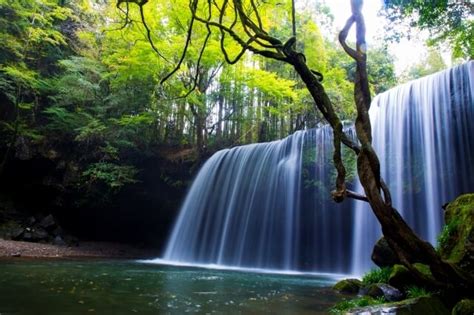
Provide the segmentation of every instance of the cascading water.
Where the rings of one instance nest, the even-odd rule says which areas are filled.
[[[187,196],[163,258],[177,262],[188,262],[291,271],[302,270],[336,271],[340,272],[348,270],[350,233],[341,233],[341,229],[347,231],[352,230],[350,206],[337,206],[327,197],[331,196],[326,189],[334,179],[329,154],[332,145],[330,128],[324,127],[316,130],[300,131],[281,141],[248,145],[220,151],[211,157],[200,171]]]
[[[268,143],[247,145],[217,152],[202,167],[186,198],[167,246],[163,259],[171,262],[193,264],[210,264],[249,268],[274,269],[285,271],[304,271],[360,274],[370,268],[370,252],[380,233],[378,225],[366,203],[347,201],[340,205],[330,201],[330,191],[334,184],[335,173],[332,163],[332,134],[329,127],[322,127],[315,130],[300,131],[285,139]],[[394,205],[421,236],[433,242],[441,227],[441,205],[459,194],[474,188],[474,118],[473,96],[474,92],[473,62],[466,64],[402,86],[375,97],[370,113],[373,126],[374,144],[381,161],[383,175],[391,189]],[[346,161],[354,167],[354,159]],[[348,126],[346,132],[353,132]]]
[[[474,61],[397,87],[375,97],[369,112],[372,124],[373,144],[381,163],[381,173],[391,190],[393,205],[416,232],[423,238],[435,244],[443,223],[441,206],[455,198],[459,194],[474,191]],[[379,225],[367,204],[358,201],[355,206],[355,231],[353,241],[353,260],[352,273],[361,274],[369,269],[372,265],[369,258],[374,244],[381,234]],[[363,256],[367,259],[356,259]]]

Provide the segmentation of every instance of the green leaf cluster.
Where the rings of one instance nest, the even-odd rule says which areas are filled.
[[[443,0],[421,1],[395,0],[385,0],[385,6],[384,13],[392,23],[392,33],[395,38],[401,37],[406,28],[400,26],[405,20],[411,27],[416,26],[420,29],[425,29],[429,31],[431,35],[428,43],[432,45],[443,45],[447,44],[452,50],[453,56],[457,58],[471,59],[474,58],[474,22],[471,1],[455,1]]]
[[[135,177],[138,171],[132,166],[125,166],[107,162],[98,162],[90,165],[82,174],[83,179],[87,185],[91,185],[97,182],[102,182],[107,185],[111,189],[117,190],[125,185],[125,184],[136,183],[137,181]]]

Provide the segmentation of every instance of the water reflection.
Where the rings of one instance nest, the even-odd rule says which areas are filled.
[[[328,308],[341,299],[327,287],[336,280],[326,276],[307,276],[263,274],[233,271],[154,265],[132,262],[119,262],[35,261],[0,261],[0,314],[83,314],[87,313],[110,314],[172,314],[195,313],[212,314],[233,313],[326,314]]]

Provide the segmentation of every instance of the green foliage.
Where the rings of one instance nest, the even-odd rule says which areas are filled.
[[[48,115],[49,121],[47,128],[52,131],[56,132],[60,131],[64,133],[73,133],[82,126],[84,126],[90,117],[90,116],[85,113],[79,112],[72,112],[63,107],[56,106],[52,106],[45,109],[44,113]]]
[[[444,247],[445,247],[448,242],[450,239],[456,232],[460,222],[457,220],[453,220],[446,224],[444,225],[442,230],[438,236],[437,239],[437,244],[436,248],[438,252],[439,251]]]
[[[338,303],[328,311],[332,314],[343,314],[350,309],[360,307],[364,307],[372,305],[376,305],[386,303],[384,297],[377,298],[375,299],[371,297],[365,296],[361,297],[359,297],[354,299],[344,300]]]
[[[167,60],[163,61],[151,47],[144,26],[140,23],[141,15],[137,5],[129,4],[128,18],[134,21],[124,25],[124,12],[117,9],[115,2],[92,2],[87,0],[59,2],[51,0],[23,1],[0,0],[0,99],[5,105],[0,112],[0,132],[5,136],[0,139],[0,151],[14,144],[18,136],[55,149],[77,163],[85,173],[82,184],[99,181],[112,187],[113,177],[126,172],[112,165],[132,165],[130,153],[150,154],[159,145],[189,145],[199,150],[215,145],[220,147],[283,138],[296,130],[318,126],[322,118],[315,110],[312,98],[291,67],[261,57],[248,55],[235,65],[224,64],[218,33],[212,32],[198,68],[196,64],[207,30],[199,22],[195,26],[193,37],[180,69],[162,85],[160,80],[172,71],[180,57],[187,34],[185,27],[189,18],[189,7],[187,1],[159,2],[146,6],[145,15],[154,45]],[[335,42],[324,37],[320,28],[328,27],[333,18],[325,5],[318,4],[313,10],[298,14],[298,49],[303,51],[311,68],[324,74],[324,85],[342,118],[354,119],[352,63]],[[290,3],[281,4],[274,0],[259,4],[262,22],[272,35],[285,39],[291,36],[291,22],[285,10],[290,8]],[[371,77],[378,91],[389,85],[393,63],[390,56],[381,52],[375,61]],[[241,50],[227,38],[225,43],[230,56],[235,56]],[[355,160],[353,156],[346,158],[349,179],[353,179]],[[326,183],[306,179],[305,187],[319,187],[322,193]],[[244,35],[244,30],[236,28],[236,32]],[[314,21],[325,21],[321,26]]]
[[[407,293],[407,297],[410,298],[429,297],[433,294],[432,293],[424,288],[416,286],[410,286],[406,291]]]
[[[392,267],[383,267],[385,268],[381,268],[373,269],[364,275],[362,279],[363,284],[366,285],[380,283],[388,283],[389,278],[392,271]]]
[[[368,78],[375,95],[383,92],[397,85],[397,79],[395,74],[394,57],[389,52],[386,46],[382,45],[368,50],[368,59],[367,63],[368,71]]]
[[[107,127],[103,124],[97,119],[93,118],[91,118],[87,125],[77,128],[77,135],[75,138],[76,141],[81,142],[86,142],[88,143],[92,141],[98,140],[102,140],[103,134]]]
[[[333,47],[330,51],[329,58],[329,63],[327,73],[325,73],[325,87],[328,85],[327,91],[329,96],[344,120],[354,120],[356,112],[354,107],[353,92],[353,83],[355,79],[355,65],[351,58],[337,47]],[[368,57],[367,62],[367,73],[373,94],[379,94],[393,87],[397,84],[397,79],[395,73],[394,57],[388,51],[386,45],[379,45],[369,49],[367,53]],[[335,44],[328,43],[329,48]]]
[[[446,69],[446,66],[440,53],[432,48],[430,48],[427,55],[422,62],[414,64],[401,76],[400,81],[402,82],[420,78],[437,72]]]
[[[122,187],[126,184],[136,183],[137,181],[135,177],[138,172],[133,166],[126,166],[105,162],[99,162],[90,165],[82,174],[83,179],[88,186],[97,182],[106,184],[110,189],[116,190]]]
[[[426,29],[430,31],[431,37],[428,44],[435,45],[441,45],[447,42],[452,49],[454,57],[460,58],[471,59],[474,57],[474,21],[472,17],[472,3],[469,1],[452,1],[444,0],[422,1],[392,0],[385,0],[385,14],[389,19],[393,37],[398,38],[402,36],[403,32],[408,33],[406,28],[401,26],[402,21],[407,21],[410,26],[416,26],[421,29]]]

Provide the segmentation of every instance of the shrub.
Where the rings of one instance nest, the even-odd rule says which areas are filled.
[[[388,283],[389,278],[392,271],[392,267],[383,267],[385,268],[381,268],[373,269],[364,275],[362,279],[363,284],[366,285],[378,283]]]

